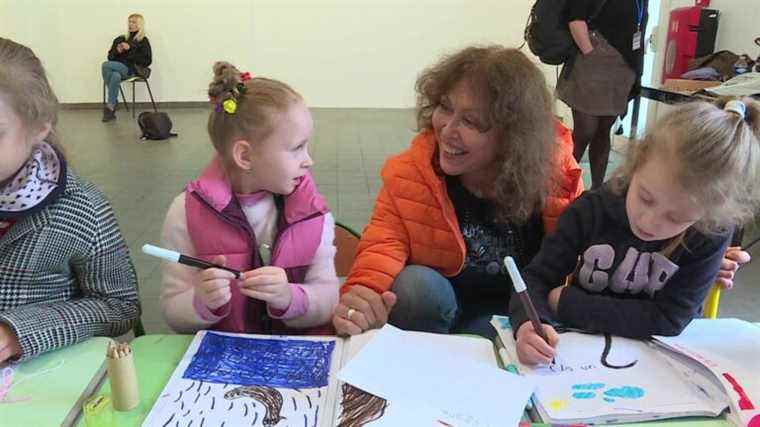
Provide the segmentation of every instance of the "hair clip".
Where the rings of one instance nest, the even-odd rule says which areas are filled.
[[[250,72],[242,72],[244,73],[240,73],[240,78],[242,82],[245,82],[252,79],[252,76]]]
[[[235,114],[237,107],[237,101],[233,98],[229,98],[222,102],[222,107],[225,112],[231,115]]]
[[[743,119],[745,118],[746,114],[746,105],[742,101],[736,100],[730,100],[724,105],[724,110],[727,111],[733,112],[737,114]]]

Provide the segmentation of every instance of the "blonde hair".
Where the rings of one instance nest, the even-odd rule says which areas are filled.
[[[0,95],[4,96],[10,107],[20,119],[26,129],[39,129],[50,123],[51,129],[45,140],[63,155],[64,153],[57,136],[56,128],[59,104],[56,96],[48,81],[44,68],[41,62],[31,49],[8,39],[0,38]]]
[[[722,98],[713,103],[705,102],[694,102],[679,106],[659,120],[653,129],[641,142],[631,145],[625,162],[614,174],[621,179],[613,180],[615,189],[620,195],[628,185],[634,173],[653,155],[670,156],[676,181],[698,205],[706,207],[704,216],[693,225],[696,230],[707,233],[722,232],[736,225],[742,225],[752,219],[760,206],[760,122],[760,103],[748,98],[737,99],[747,108],[745,114],[724,109],[731,98]]]
[[[138,30],[136,34],[134,39],[139,42],[143,40],[146,36],[145,31],[144,17],[140,14],[134,13],[128,16],[128,20],[132,18],[135,18],[137,22]],[[129,40],[130,34],[128,27],[124,36],[126,40]]]
[[[214,108],[210,114],[207,127],[209,135],[214,146],[220,154],[226,154],[228,145],[233,141],[242,139],[252,142],[266,139],[274,129],[274,121],[277,114],[286,112],[290,105],[302,99],[301,95],[285,83],[272,79],[257,77],[243,82],[239,70],[229,62],[215,62],[213,67],[214,77],[208,88],[208,94]],[[228,113],[221,108],[222,103],[229,99],[234,99],[238,105],[233,115]],[[241,85],[244,89],[240,91]]]
[[[552,110],[552,97],[548,89],[542,71],[519,50],[493,45],[482,47],[469,47],[445,57],[436,64],[422,72],[416,83],[417,99],[417,120],[418,130],[432,130],[432,115],[443,99],[458,83],[465,81],[476,96],[481,97],[488,104],[488,124],[496,128],[498,141],[497,160],[500,164],[500,171],[495,183],[497,216],[501,220],[523,223],[542,207],[548,190],[556,146]]]

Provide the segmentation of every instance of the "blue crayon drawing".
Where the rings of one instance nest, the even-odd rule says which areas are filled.
[[[643,397],[645,393],[643,389],[639,387],[627,386],[622,387],[610,389],[604,392],[604,395],[609,398],[615,398],[638,399]]]
[[[596,397],[596,393],[592,392],[576,392],[572,394],[572,397],[576,399],[590,399]]]
[[[584,384],[576,384],[572,386],[573,391],[574,390],[598,390],[604,388],[605,384],[603,383],[588,383]]]
[[[594,391],[604,388],[605,384],[603,383],[585,383],[583,384],[576,384],[572,386],[572,389],[576,391],[572,393],[572,397],[576,399],[590,399],[596,397],[596,393]]]
[[[602,397],[605,402],[613,403],[617,398],[634,399],[638,399],[644,396],[645,392],[642,388],[631,386],[621,386],[623,387],[614,388],[604,391]],[[572,386],[573,392],[571,396],[576,399],[591,399],[597,397],[596,391],[603,389],[606,385],[603,383],[587,383],[583,384],[576,384]]]
[[[255,385],[293,389],[300,388],[315,388],[327,386],[332,353],[335,345],[335,341],[281,340],[238,337],[222,335],[208,332],[204,337],[196,353],[184,373],[182,378],[213,383],[250,386]]]

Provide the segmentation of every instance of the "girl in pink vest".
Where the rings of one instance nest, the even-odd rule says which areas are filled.
[[[312,118],[300,95],[287,85],[279,81],[242,74],[228,62],[218,62],[213,67],[214,77],[207,90],[214,106],[208,121],[208,132],[217,153],[198,178],[187,185],[185,191],[174,200],[167,213],[162,233],[162,245],[167,248],[243,272],[239,279],[227,271],[215,268],[200,270],[180,264],[166,263],[163,267],[162,309],[168,324],[177,332],[190,333],[203,329],[245,333],[332,333],[328,323],[337,304],[339,283],[334,266],[334,221],[308,170],[314,164],[307,149],[313,130]]]

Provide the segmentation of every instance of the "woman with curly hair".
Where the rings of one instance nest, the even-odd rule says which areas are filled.
[[[418,135],[412,140],[410,148],[387,161],[381,172],[383,183],[370,222],[363,233],[353,268],[341,291],[342,296],[332,321],[339,334],[356,334],[389,322],[401,328],[441,333],[460,332],[492,336],[494,330],[487,324],[492,314],[507,314],[511,283],[501,268],[503,257],[510,254],[524,267],[537,252],[544,233],[552,230],[558,216],[582,191],[581,171],[573,157],[569,131],[553,119],[552,100],[542,73],[521,51],[497,46],[469,47],[445,58],[423,72],[416,83]]]

